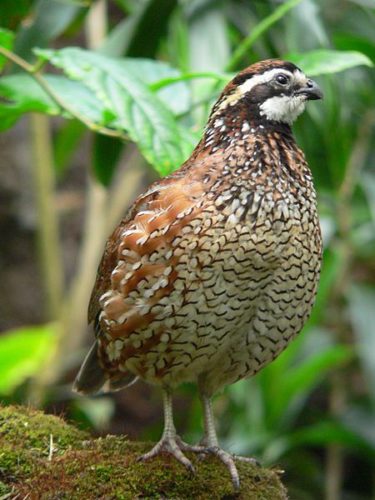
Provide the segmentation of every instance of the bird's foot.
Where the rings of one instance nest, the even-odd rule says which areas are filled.
[[[196,445],[191,445],[185,442],[177,435],[176,437],[176,441],[179,447],[182,451],[196,453],[201,454],[206,452],[206,447],[200,444],[200,443]]]
[[[229,471],[232,481],[233,485],[236,490],[239,490],[240,486],[240,482],[239,475],[235,462],[236,460],[253,464],[258,465],[260,464],[255,458],[246,457],[235,455],[229,453],[217,446],[209,446],[203,449],[203,453],[208,454],[214,455],[222,461]]]
[[[205,448],[201,446],[193,446],[183,442],[179,436],[175,435],[175,436],[162,437],[162,438],[150,451],[138,458],[139,461],[145,461],[150,459],[162,453],[167,453],[171,455],[178,461],[186,467],[190,472],[194,473],[195,471],[194,467],[189,459],[184,455],[183,451],[193,452],[198,453],[205,453]]]

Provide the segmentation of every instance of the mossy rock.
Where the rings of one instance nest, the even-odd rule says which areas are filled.
[[[245,463],[238,464],[241,481],[241,491],[235,494],[228,474],[221,462],[212,456],[202,460],[189,454],[197,473],[192,476],[185,468],[167,455],[143,463],[136,460],[139,455],[150,449],[151,443],[130,442],[123,437],[108,436],[104,438],[95,439],[59,418],[25,407],[0,407],[0,498],[57,499],[81,500],[100,499],[137,499],[141,498],[174,499],[212,499],[287,500],[287,493],[279,478],[280,472]]]

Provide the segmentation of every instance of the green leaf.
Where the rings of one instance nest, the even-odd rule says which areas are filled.
[[[15,43],[15,50],[17,54],[25,59],[30,60],[32,54],[32,50],[34,46],[42,47],[47,46],[49,41],[53,39],[65,31],[66,29],[80,13],[84,12],[84,7],[85,6],[59,0],[36,0],[33,4],[33,11],[29,17],[29,22],[24,22],[18,32]]]
[[[118,56],[125,55],[135,57],[154,57],[157,51],[160,42],[167,30],[170,18],[174,10],[178,4],[177,0],[146,0],[141,2],[137,2],[135,12],[128,16],[113,29],[108,36],[99,50],[103,54],[114,56]]]
[[[28,16],[30,9],[32,6],[33,0],[1,0],[0,17],[0,26],[6,27],[15,31],[26,16]]]
[[[56,325],[52,324],[37,326],[25,327],[2,334],[0,338],[0,393],[5,394],[10,394],[13,389],[40,370],[43,365],[44,360],[47,358],[54,347],[56,336]]]
[[[0,46],[8,50],[12,50],[14,42],[14,33],[6,29],[0,28]],[[0,55],[0,70],[2,69],[7,61],[7,60],[6,56]]]
[[[96,53],[75,48],[68,48],[60,51],[44,50],[37,50],[38,54],[60,68],[72,79],[78,81],[92,91],[95,96],[115,118],[112,122],[107,122],[114,128],[127,131],[131,139],[137,143],[142,153],[147,160],[161,175],[165,175],[181,165],[192,151],[195,139],[189,131],[178,123],[171,112],[162,102],[134,72],[124,61],[103,56]]]
[[[149,88],[157,93],[158,98],[175,114],[181,114],[186,112],[190,109],[191,103],[191,95],[190,90],[181,72],[164,62],[156,61],[149,59],[135,59],[127,58],[122,60],[124,69],[136,77],[143,82],[148,84]],[[157,85],[159,82],[169,79],[170,86]]]
[[[16,74],[7,76],[0,78],[0,95],[2,99],[0,101],[0,130],[5,130],[14,124],[22,114],[29,112],[39,112],[54,115],[60,115],[70,118],[69,114],[60,108],[32,77],[26,74]],[[86,118],[100,125],[105,125],[106,121],[106,107],[88,89],[79,83],[57,75],[44,76],[46,81],[54,92],[67,104],[75,109],[79,113]]]
[[[41,112],[55,115],[59,113],[59,109],[50,98],[30,76],[23,74],[17,74],[0,78],[0,131],[5,130],[13,125],[19,118],[24,113],[32,111]]]
[[[288,0],[275,9],[274,9],[272,13],[261,21],[253,28],[251,32],[236,49],[231,59],[226,67],[227,70],[232,70],[237,67],[240,62],[258,38],[270,28],[274,24],[287,14],[288,11],[300,3],[302,0]]]
[[[337,33],[333,33],[333,38],[336,49],[343,50],[354,50],[364,54],[370,58],[373,63],[375,63],[375,43],[370,39],[362,35],[343,33],[339,32]]]
[[[205,0],[198,0],[198,1],[186,3],[186,13],[188,29],[189,55],[189,67],[195,71],[220,71],[224,69],[230,57],[230,45],[228,35],[228,22],[221,2],[208,2]]]
[[[278,390],[274,395],[274,400],[272,404],[272,418],[277,420],[282,416],[290,418],[289,413],[295,414],[301,403],[301,397],[306,398],[311,391],[322,379],[327,372],[349,360],[351,353],[349,347],[336,345],[338,346],[327,347],[324,351],[313,353],[301,363],[290,369],[284,374]]]
[[[290,445],[295,446],[312,445],[319,446],[335,443],[340,444],[350,449],[359,450],[370,456],[375,457],[375,449],[370,441],[364,438],[348,427],[339,422],[333,421],[324,421],[316,424],[296,431],[292,434],[289,435]]]
[[[117,164],[123,149],[123,141],[118,139],[98,134],[95,134],[94,138],[92,154],[92,165],[95,176],[106,188],[110,184]]]
[[[289,54],[285,56],[285,59],[294,63],[302,69],[307,75],[312,76],[337,73],[351,68],[363,65],[371,67],[373,65],[371,60],[363,53],[355,51],[341,51],[322,49],[308,52],[301,54]]]

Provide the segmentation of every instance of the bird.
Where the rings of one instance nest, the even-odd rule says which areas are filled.
[[[89,304],[88,319],[94,326],[95,340],[80,369],[74,384],[74,390],[82,395],[121,389],[140,379],[163,390],[164,430],[159,442],[139,459],[146,461],[162,453],[170,454],[193,472],[193,465],[185,454],[189,451],[217,456],[228,469],[235,489],[241,486],[235,456],[220,447],[215,427],[211,398],[223,387],[254,375],[276,358],[299,333],[310,315],[318,285],[322,255],[322,243],[313,178],[303,152],[297,145],[292,132],[292,124],[305,109],[306,102],[324,97],[317,83],[309,78],[294,63],[276,59],[268,59],[255,63],[238,73],[225,87],[212,109],[200,141],[187,161],[169,176],[155,182],[137,198],[107,241]],[[180,438],[174,425],[172,399],[174,390],[185,381],[197,384],[204,415],[204,436],[198,445],[189,445]]]

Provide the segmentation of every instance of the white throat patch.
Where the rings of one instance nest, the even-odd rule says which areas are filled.
[[[306,102],[305,95],[293,96],[295,97],[287,96],[275,96],[268,99],[260,105],[260,115],[265,116],[269,120],[291,124],[295,121],[298,116],[304,111]]]

